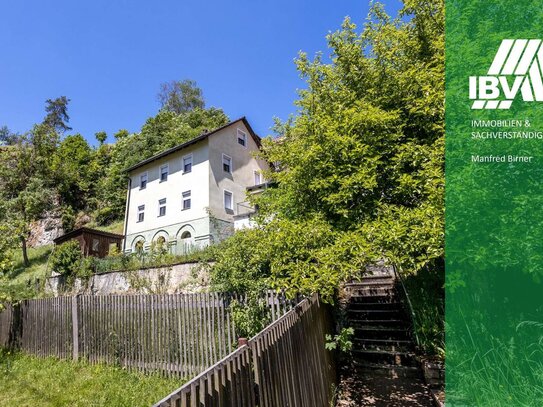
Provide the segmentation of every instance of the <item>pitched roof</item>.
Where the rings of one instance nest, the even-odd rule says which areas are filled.
[[[83,233],[88,233],[93,235],[107,237],[115,239],[124,239],[124,235],[121,235],[96,229],[92,229],[87,227],[81,227],[63,235],[58,237],[53,240],[55,244],[59,244],[64,242],[70,239]]]
[[[203,140],[216,133],[238,122],[242,121],[248,130],[251,136],[259,147],[261,143],[261,138],[255,133],[247,120],[245,116],[243,116],[211,131],[200,135],[179,145],[164,151],[138,163],[124,170],[129,173],[145,165],[171,154],[196,143]]]

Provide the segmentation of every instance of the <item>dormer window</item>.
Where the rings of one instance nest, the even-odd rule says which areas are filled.
[[[168,164],[167,164],[160,167],[160,182],[163,182],[167,181],[168,178],[169,168]]]
[[[145,173],[141,175],[140,176],[140,190],[145,189],[147,184],[148,179],[148,175],[149,174]]]
[[[228,173],[231,173],[232,171],[232,161],[231,157],[228,156],[224,154],[223,153],[222,158],[223,170]]]
[[[247,147],[247,134],[241,130],[239,128],[237,131],[237,140],[238,144],[244,147]]]

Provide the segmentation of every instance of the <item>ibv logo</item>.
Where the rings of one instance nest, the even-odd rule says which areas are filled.
[[[523,100],[527,102],[536,101],[543,101],[543,82],[542,78],[543,50],[542,40],[536,39],[503,39],[486,76],[469,76],[469,99],[474,100],[471,109],[509,109],[519,90]]]

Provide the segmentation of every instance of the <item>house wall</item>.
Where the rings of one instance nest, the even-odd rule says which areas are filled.
[[[172,248],[172,252],[177,252],[184,243],[180,241],[181,234],[186,231],[190,232],[192,241],[187,243],[198,245],[208,243],[210,234],[209,216],[206,209],[209,205],[209,187],[208,140],[202,141],[141,167],[131,173],[131,186],[126,229],[126,241],[125,250],[134,250],[134,245],[137,240],[144,238],[146,248],[160,236],[164,236]],[[192,169],[191,173],[182,173],[183,157],[188,155],[192,155],[193,159]],[[182,192],[191,190],[191,209],[183,210]],[[160,168],[167,163],[169,168],[168,181],[160,182]],[[161,198],[166,198],[166,216],[159,216],[159,202]],[[140,176],[146,172],[148,176],[147,187],[140,190]],[[138,222],[138,209],[139,205],[145,205],[145,214],[143,222]]]
[[[134,251],[136,241],[144,239],[146,249],[160,236],[164,236],[172,253],[184,253],[188,245],[203,246],[222,239],[234,233],[234,216],[238,210],[236,204],[246,200],[246,188],[255,185],[254,172],[269,168],[264,161],[255,159],[252,155],[260,149],[243,123],[239,121],[211,135],[206,139],[139,168],[131,172],[131,186],[127,208],[127,217],[125,251]],[[182,158],[189,154],[193,155],[193,167],[191,173],[186,174],[182,173]],[[182,191],[191,190],[191,209],[182,211]],[[233,211],[227,211],[224,205],[224,189],[233,193]],[[223,170],[223,153],[232,158],[232,173],[228,173]],[[242,147],[237,140],[237,128],[245,132],[247,136],[247,147]],[[167,163],[169,167],[168,181],[160,182],[160,168]],[[159,216],[159,201],[162,197],[167,199],[166,216]],[[143,222],[137,222],[139,205],[145,205],[145,216]],[[146,189],[140,190],[140,176],[147,172],[148,179]],[[185,241],[180,238],[184,231],[190,232],[191,240]]]
[[[239,122],[224,129],[221,133],[210,137],[209,144],[210,171],[209,176],[209,205],[211,213],[217,222],[232,233],[234,229],[234,215],[238,213],[237,204],[246,201],[246,188],[255,185],[255,171],[267,170],[268,166],[265,161],[254,158],[254,154],[260,149],[243,123]],[[224,189],[233,193],[233,211],[226,211],[224,204]],[[230,174],[224,171],[222,157],[223,153],[232,158],[232,173]],[[246,148],[237,143],[237,128],[247,133],[247,144]],[[212,233],[220,235],[221,231],[214,227]]]

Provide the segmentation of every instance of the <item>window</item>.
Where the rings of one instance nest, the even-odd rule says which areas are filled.
[[[137,222],[143,222],[144,220],[144,215],[145,205],[140,205],[142,206],[138,206],[138,218]]]
[[[160,167],[160,182],[168,181],[167,180],[168,178],[169,168],[168,164],[167,164]]]
[[[97,252],[99,251],[100,243],[99,239],[93,238],[92,243],[92,250],[93,252]]]
[[[237,131],[237,138],[238,144],[242,145],[243,147],[247,147],[247,137],[246,133],[239,129]]]
[[[222,156],[223,170],[226,172],[231,173],[232,171],[232,158],[224,154]]]
[[[191,208],[191,192],[190,190],[182,193],[182,210],[187,210]]]
[[[166,198],[164,198],[159,200],[159,213],[158,215],[159,217],[167,215],[166,214]]]
[[[145,189],[147,184],[148,178],[148,177],[147,173],[145,173],[140,176],[140,190],[143,189]]]
[[[188,231],[184,231],[181,236],[181,239],[190,239],[191,237],[191,233]]]
[[[255,185],[260,185],[262,182],[262,177],[260,172],[258,171],[254,171],[254,179]]]
[[[183,173],[189,173],[192,171],[192,167],[193,159],[192,155],[188,155],[188,156],[183,157]]]
[[[224,206],[226,210],[233,210],[233,194],[229,191],[224,190]]]

